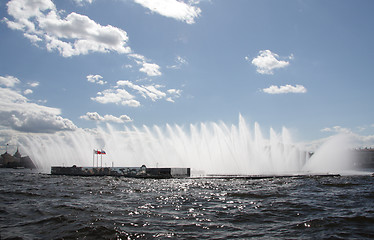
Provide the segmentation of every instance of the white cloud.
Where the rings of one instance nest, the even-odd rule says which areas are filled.
[[[149,63],[145,56],[139,54],[131,53],[133,54],[129,54],[129,57],[133,59],[134,59],[137,64],[143,66],[138,70],[145,73],[149,76],[159,76],[163,74],[160,71],[160,66],[154,63]]]
[[[65,12],[59,11],[51,0],[12,0],[7,3],[9,17],[10,15],[12,19],[4,18],[3,19],[11,29],[22,31],[25,37],[29,39],[34,45],[44,45],[49,52],[57,51],[64,57],[70,57],[80,55],[85,55],[94,52],[99,52],[103,53],[112,52],[116,52],[120,54],[128,54],[129,57],[134,58],[137,64],[141,66],[140,71],[145,73],[149,76],[161,76],[160,66],[155,63],[149,62],[144,56],[134,53],[128,45],[128,37],[127,32],[119,28],[110,25],[102,26],[87,16],[72,12],[65,17],[61,15]],[[76,0],[77,4],[92,3],[92,0]]]
[[[125,115],[121,115],[120,117],[116,117],[112,115],[106,115],[102,116],[96,112],[87,112],[86,114],[80,117],[82,119],[94,121],[101,122],[109,122],[120,123],[131,122],[132,120],[129,116]]]
[[[374,135],[369,135],[365,136],[363,135],[353,134],[353,136],[356,141],[356,146],[359,147],[363,147],[361,146],[368,147],[374,148]]]
[[[287,67],[290,63],[287,61],[277,59],[280,57],[277,54],[273,53],[269,50],[261,50],[263,51],[259,51],[259,56],[255,57],[251,62],[252,64],[256,66],[257,70],[258,73],[263,74],[267,74],[271,75],[274,74],[274,69],[277,69]],[[291,54],[289,58],[289,59],[293,59],[293,54]],[[246,60],[249,61],[249,57],[245,57]]]
[[[344,133],[349,134],[347,133],[352,133],[351,129],[346,128],[339,126],[336,126],[329,128],[330,127],[322,129],[321,132],[327,132],[340,133]]]
[[[140,54],[132,53],[128,55],[130,57],[134,59],[139,60],[143,62],[147,60],[146,59],[145,56],[144,56]]]
[[[165,92],[159,89],[163,87],[164,86],[158,85],[138,85],[131,82],[127,80],[121,80],[117,82],[117,87],[119,87],[124,86],[136,91],[145,99],[149,98],[150,99],[154,102],[161,99],[166,99],[167,101],[174,102],[174,99],[179,98],[181,95],[182,90],[174,89],[170,89]]]
[[[0,85],[2,85],[8,87],[14,87],[15,85],[20,83],[20,80],[17,78],[13,76],[4,76],[6,77],[0,76]]]
[[[123,80],[117,82],[117,86],[126,86],[134,90],[138,91],[138,93],[140,93],[142,97],[146,98],[148,97],[153,101],[155,101],[162,98],[166,96],[166,94],[158,89],[158,88],[162,86],[156,85],[148,85],[146,86],[142,85],[138,85],[132,83],[132,82],[125,80],[124,82]]]
[[[102,79],[104,78],[100,75],[87,75],[89,76],[85,76],[87,77],[87,81],[89,82],[98,84],[103,85],[107,83],[107,81],[103,81]]]
[[[201,9],[197,7],[193,6],[182,1],[172,0],[133,0],[137,3],[148,9],[161,15],[167,17],[173,18],[177,20],[186,22],[187,24],[191,24],[195,23],[195,18],[199,17],[201,13]]]
[[[135,97],[129,93],[129,92],[124,89],[107,89],[102,92],[98,92],[97,94],[98,96],[94,98],[91,98],[91,100],[104,104],[111,103],[127,106],[134,107],[139,107],[141,103],[134,99]]]
[[[145,99],[149,99],[154,102],[164,98],[168,101],[174,102],[174,98],[175,99],[181,96],[181,90],[174,89],[170,89],[165,92],[161,90],[164,86],[159,85],[155,84],[143,85],[139,85],[127,80],[119,80],[114,88],[107,89],[101,92],[98,92],[96,97],[91,98],[91,100],[101,103],[105,104],[112,103],[120,105],[128,106],[133,107],[138,107],[141,105],[140,103],[133,94],[137,94]]]
[[[30,89],[26,89],[24,92],[24,95],[32,94],[33,92],[34,91]]]
[[[43,106],[31,102],[24,96],[14,90],[7,88],[0,88],[0,126],[4,128],[10,128],[22,132],[30,132],[51,133],[59,131],[74,130],[77,128],[70,119],[65,119],[59,116],[61,113],[60,109]]]
[[[77,5],[82,6],[86,3],[91,4],[93,3],[93,0],[73,0],[75,1]]]
[[[144,66],[138,70],[145,73],[149,76],[160,76],[161,74],[160,69],[159,71],[160,67],[160,66],[154,63],[146,63],[146,62],[142,64]]]
[[[182,90],[176,89],[170,89],[166,91],[169,93],[170,97],[169,96],[166,100],[170,102],[175,102],[175,99],[180,97],[182,92]]]
[[[15,20],[4,19],[9,28],[17,30],[23,31],[25,36],[33,43],[41,42],[45,43],[46,47],[49,51],[57,50],[63,57],[70,57],[76,55],[87,54],[91,52],[106,52],[113,51],[119,53],[130,53],[131,49],[127,46],[128,38],[127,33],[123,30],[109,25],[103,26],[90,19],[89,17],[74,12],[69,14],[64,18],[61,17],[59,12],[54,4],[51,0],[12,0],[7,3],[8,13]]]
[[[306,93],[307,91],[307,90],[304,86],[300,85],[293,86],[286,84],[288,85],[278,87],[278,86],[273,85],[268,88],[263,89],[262,91],[269,94],[277,94],[294,93]]]
[[[32,82],[28,83],[29,86],[34,88],[39,86],[39,82]]]
[[[338,125],[331,127],[327,127],[323,129],[320,130],[321,132],[330,133],[332,134],[332,136],[312,142],[314,145],[318,146],[322,145],[323,142],[325,142],[330,139],[334,136],[338,135],[342,135],[349,136],[353,147],[361,148],[364,147],[374,147],[374,135],[361,135],[352,130],[353,129],[343,127]],[[314,149],[318,149],[315,146]]]
[[[36,35],[27,33],[24,33],[24,36],[29,39],[32,43],[37,44],[35,43],[43,41],[41,38]]]

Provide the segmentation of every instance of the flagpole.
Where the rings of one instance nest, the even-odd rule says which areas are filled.
[[[94,160],[95,152],[95,148],[93,151],[93,168],[95,164],[95,158]]]

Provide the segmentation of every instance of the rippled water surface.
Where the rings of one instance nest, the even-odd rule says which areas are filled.
[[[250,179],[168,179],[164,180],[119,178],[113,177],[81,177],[53,176],[35,173],[25,170],[12,170],[0,169],[0,239],[148,239],[152,238],[193,239],[219,239],[238,238],[247,239],[252,237],[258,239],[319,239],[323,238],[352,239],[367,239],[374,238],[374,178],[369,176],[289,178]]]

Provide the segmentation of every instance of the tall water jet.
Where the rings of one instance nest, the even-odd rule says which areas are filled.
[[[343,172],[353,170],[354,168],[353,164],[357,160],[353,150],[353,144],[351,138],[348,134],[340,134],[330,138],[323,144],[319,148],[316,152],[306,164],[303,168],[304,171],[315,172],[321,172],[319,173],[328,172]]]
[[[307,170],[311,172],[313,164],[309,163],[308,167],[305,167],[308,160],[308,154],[303,146],[292,142],[289,131],[284,127],[279,134],[271,127],[268,138],[264,137],[259,124],[254,122],[253,131],[243,117],[239,116],[239,124],[229,126],[222,122],[191,124],[188,128],[178,125],[161,127],[156,125],[152,127],[144,126],[140,128],[134,127],[126,127],[122,132],[108,125],[104,128],[98,128],[94,131],[80,129],[73,132],[68,132],[53,134],[26,135],[19,138],[19,142],[25,152],[35,161],[37,166],[47,172],[52,165],[69,166],[75,165],[82,166],[92,166],[94,161],[92,151],[94,149],[104,149],[107,153],[103,159],[102,166],[126,166],[131,167],[145,165],[149,167],[190,167],[193,174],[241,175],[264,174],[282,174],[297,173]]]

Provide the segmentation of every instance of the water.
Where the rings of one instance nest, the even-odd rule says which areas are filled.
[[[113,177],[78,177],[56,176],[36,173],[26,170],[0,169],[1,178],[0,185],[0,239],[166,239],[228,239],[233,238],[246,239],[250,238],[263,239],[374,239],[374,192],[373,177],[369,175],[333,177],[283,178],[250,180],[240,179],[171,179],[163,180],[119,178]]]
[[[291,133],[285,127],[278,134],[272,127],[265,136],[258,123],[254,123],[253,128],[248,124],[243,117],[239,116],[238,125],[230,125],[220,122],[193,124],[186,126],[171,126],[167,124],[165,127],[155,126],[151,127],[145,126],[141,128],[134,127],[121,130],[116,129],[109,125],[104,128],[99,128],[95,131],[79,129],[73,132],[64,132],[53,134],[33,134],[20,136],[17,142],[21,147],[21,152],[30,156],[43,172],[49,172],[51,166],[92,166],[96,160],[92,149],[105,149],[107,154],[103,157],[102,166],[138,167],[144,164],[148,167],[191,167],[193,175],[226,174],[248,175],[253,174],[281,174],[293,172],[318,171],[327,171],[324,167],[324,158],[326,154],[319,154],[319,164],[310,164],[308,152],[303,145],[292,141]],[[327,149],[344,154],[345,145],[337,144],[337,147]],[[335,166],[340,165],[333,162],[328,170],[333,171]],[[342,159],[327,154],[330,159]]]

